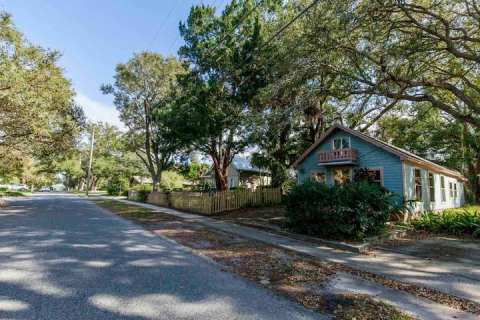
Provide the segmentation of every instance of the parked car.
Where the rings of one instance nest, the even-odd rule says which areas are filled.
[[[27,185],[23,184],[12,184],[9,189],[13,191],[28,191],[29,189]]]
[[[42,192],[50,192],[51,191],[49,187],[43,186],[45,187],[40,188],[39,191]]]

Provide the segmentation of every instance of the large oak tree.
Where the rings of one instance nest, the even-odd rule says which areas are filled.
[[[75,140],[78,136],[84,118],[82,110],[72,102],[74,94],[69,81],[63,76],[63,71],[57,64],[59,56],[58,52],[47,50],[30,44],[14,26],[10,15],[0,12],[0,157],[4,159],[3,171],[16,166],[13,162],[26,157],[33,156],[37,159],[50,160],[61,155],[74,146]]]
[[[106,94],[113,94],[114,102],[120,113],[120,118],[128,129],[129,143],[132,149],[143,162],[150,173],[153,183],[153,189],[157,191],[161,178],[162,171],[166,170],[173,165],[173,158],[177,150],[176,141],[166,137],[166,128],[162,121],[162,114],[168,111],[169,102],[171,97],[177,89],[177,76],[184,73],[184,69],[179,61],[172,57],[163,57],[162,55],[150,52],[138,53],[126,63],[117,65],[114,84],[101,86],[102,91]]]

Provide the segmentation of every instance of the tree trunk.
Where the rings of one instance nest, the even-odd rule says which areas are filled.
[[[153,173],[151,173],[152,181],[152,191],[158,191],[159,182],[160,182],[157,174]]]
[[[220,167],[214,166],[215,178],[216,185],[217,191],[224,191],[228,190],[228,183],[227,168]]]

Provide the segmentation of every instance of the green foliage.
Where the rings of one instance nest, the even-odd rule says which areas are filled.
[[[117,196],[119,195],[123,195],[126,190],[128,191],[128,180],[124,178],[122,178],[118,176],[114,176],[108,180],[106,188],[109,195],[113,195]]]
[[[173,166],[173,157],[179,148],[177,139],[172,139],[168,136],[169,130],[165,124],[166,114],[169,114],[171,104],[170,101],[178,89],[177,76],[186,72],[180,61],[173,57],[164,57],[159,54],[151,52],[142,52],[134,55],[127,63],[117,64],[114,84],[103,85],[101,89],[104,94],[112,94],[114,98],[114,103],[119,111],[121,120],[129,130],[126,138],[128,149],[141,158],[153,181],[154,189],[156,189],[161,178],[161,172]]]
[[[358,182],[330,187],[324,184],[313,181],[308,181],[304,184],[293,187],[286,197],[287,215],[287,227],[294,231],[324,238],[361,240],[367,237],[377,235],[383,231],[386,223],[391,215],[404,209],[396,195],[384,191],[376,185],[365,182]]]
[[[117,128],[106,123],[91,123],[88,127],[88,132],[94,131],[95,138],[92,167],[92,173],[91,186],[100,189],[104,188],[113,192],[117,188],[119,193],[126,189],[135,176],[139,177],[148,176],[148,173],[139,157],[129,150],[127,144],[125,135]],[[77,185],[86,178],[87,174],[90,152],[90,144],[87,142],[80,146],[80,154],[75,154],[65,162],[59,164],[59,170],[64,173],[68,181],[72,184]],[[76,159],[82,159],[81,168],[81,172],[78,171],[79,160]]]
[[[146,202],[151,191],[147,190],[138,190],[137,193],[137,197],[135,201],[144,202]]]
[[[444,234],[450,234],[460,236],[470,235],[475,237],[480,238],[480,208],[476,207],[471,209],[450,209],[440,212],[428,212],[421,215],[420,218],[411,222],[413,227],[418,230],[424,230],[430,232]]]
[[[216,191],[215,186],[207,182],[204,182],[198,185],[193,186],[191,191],[196,192],[202,192],[206,193]]]
[[[166,171],[162,173],[162,178],[160,184],[161,189],[164,191],[170,191],[182,189],[185,181],[184,177],[178,173],[174,171]]]
[[[187,21],[180,24],[180,32],[185,42],[179,52],[180,56],[189,66],[189,73],[180,78],[181,94],[175,101],[175,108],[171,118],[172,139],[182,141],[185,146],[194,148],[210,156],[213,162],[217,189],[224,190],[228,188],[226,173],[227,168],[235,154],[243,151],[249,145],[249,135],[252,123],[250,111],[253,107],[255,98],[260,88],[265,87],[266,75],[262,63],[266,62],[258,54],[265,38],[264,28],[266,27],[268,10],[262,5],[264,1],[243,0],[230,2],[220,14],[216,14],[214,7],[200,5],[192,7]]]
[[[15,27],[9,14],[0,11],[0,126],[1,130],[0,149],[0,174],[5,175],[14,171],[16,175],[21,175],[21,170],[15,161],[30,157],[49,163],[73,147],[85,119],[81,108],[73,103],[74,93],[70,82],[66,79],[58,62],[60,56],[58,52],[47,50],[29,43]]]
[[[212,167],[207,164],[203,163],[191,162],[193,163],[190,163],[180,167],[179,173],[183,176],[188,180],[194,183],[195,185],[198,184],[201,179],[202,176],[206,175],[211,168]]]

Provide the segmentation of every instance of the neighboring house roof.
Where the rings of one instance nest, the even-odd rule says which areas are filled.
[[[270,173],[267,169],[262,169],[253,165],[252,165],[250,157],[243,157],[236,155],[233,159],[230,165],[232,167],[238,171],[257,173],[265,174],[269,174]],[[213,175],[213,170],[211,170],[203,176],[201,178],[207,179],[212,177]]]
[[[332,133],[336,130],[341,130],[359,138],[400,157],[401,161],[407,161],[412,163],[432,170],[437,172],[463,180],[467,180],[460,172],[445,167],[420,157],[408,151],[362,133],[338,124],[331,127],[326,133],[313,144],[297,159],[293,165],[296,169],[308,156],[314,150]]]
[[[234,156],[231,165],[233,167],[237,170],[240,171],[244,171],[262,173],[268,173],[268,170],[262,169],[253,165],[251,162],[251,158],[247,157]]]

